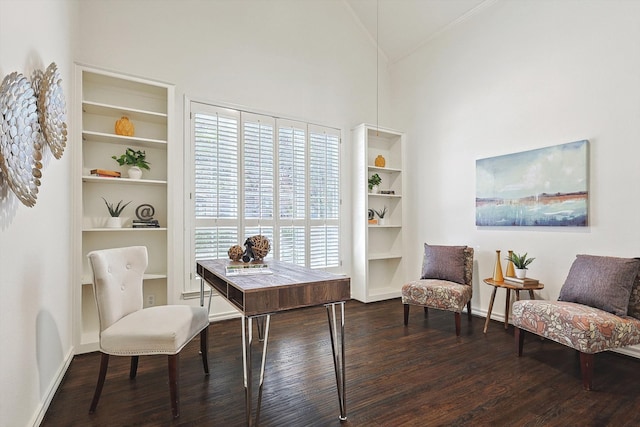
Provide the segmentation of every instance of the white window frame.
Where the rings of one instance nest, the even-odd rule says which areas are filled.
[[[266,114],[233,107],[222,106],[202,101],[191,100],[185,97],[185,257],[185,267],[189,280],[184,281],[183,294],[192,294],[199,290],[200,284],[195,271],[195,231],[199,223],[207,220],[195,219],[195,148],[192,121],[194,112],[203,112],[208,115],[218,112],[238,118],[238,138],[243,141],[243,123],[247,120],[266,120],[273,125],[274,151],[274,203],[272,219],[244,219],[244,156],[241,141],[238,150],[238,177],[240,189],[238,197],[238,219],[209,219],[211,226],[236,226],[238,231],[238,240],[244,239],[246,229],[262,226],[271,227],[274,237],[271,243],[271,250],[268,258],[279,259],[279,244],[280,228],[286,226],[297,226],[306,228],[305,265],[310,267],[311,257],[310,250],[311,228],[317,226],[336,227],[338,236],[337,249],[337,265],[320,268],[327,271],[338,272],[342,269],[342,247],[345,243],[341,233],[342,208],[341,188],[338,184],[337,209],[337,219],[310,219],[310,159],[309,152],[311,132],[325,132],[338,139],[338,172],[340,176],[344,175],[341,166],[342,145],[341,130],[336,128],[304,122],[299,120],[279,118],[272,114]],[[279,176],[279,129],[288,126],[301,127],[305,129],[306,146],[305,151],[305,190],[306,196],[305,219],[280,219]],[[242,245],[242,241],[237,242]]]

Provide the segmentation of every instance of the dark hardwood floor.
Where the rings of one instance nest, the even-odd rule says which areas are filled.
[[[348,302],[346,310],[347,354],[347,421],[341,423],[330,348],[326,311],[323,307],[303,309],[272,316],[261,418],[261,426],[636,426],[640,424],[640,360],[614,353],[597,353],[595,361],[594,391],[588,392],[582,390],[577,354],[569,348],[527,334],[523,358],[516,357],[512,327],[505,331],[501,323],[491,321],[487,335],[482,333],[484,318],[474,317],[470,324],[463,315],[461,337],[455,338],[453,313],[431,310],[426,320],[421,307],[412,307],[408,327],[403,327],[403,309],[399,299],[364,305],[355,301]],[[129,358],[112,357],[101,399],[95,415],[88,412],[97,377],[100,357],[98,353],[75,356],[41,426],[242,426],[245,422],[242,371],[240,319],[212,323],[209,332],[209,359],[211,376],[204,376],[198,352],[198,337],[182,351],[180,363],[180,417],[174,421],[171,416],[165,356],[141,357],[136,380],[128,380]]]

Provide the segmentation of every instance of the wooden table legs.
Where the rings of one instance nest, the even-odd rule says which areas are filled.
[[[511,289],[506,288],[505,310],[504,321],[504,326],[505,330],[508,329],[509,321],[509,317],[511,297]],[[494,285],[494,287],[490,301],[483,331],[486,334],[491,316],[493,306],[498,287]],[[528,289],[531,300],[535,299],[533,289]],[[515,297],[518,302],[519,300],[519,294],[520,290],[515,290]]]
[[[498,287],[494,287],[490,301],[490,302],[485,322],[483,333],[485,333],[486,334],[491,315],[492,310],[495,298],[497,291]]]

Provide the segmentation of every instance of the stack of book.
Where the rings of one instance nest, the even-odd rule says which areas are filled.
[[[159,228],[160,226],[158,220],[152,219],[148,220],[133,220],[132,223],[132,227],[135,228]]]
[[[264,263],[250,263],[236,262],[232,262],[226,266],[226,275],[229,276],[247,275],[268,274],[273,274],[272,270],[268,268],[268,265]]]
[[[529,278],[521,278],[505,276],[504,279],[505,282],[518,286],[526,287],[527,286],[537,285],[539,283],[539,279]]]
[[[93,169],[89,172],[94,176],[103,177],[119,178],[121,177],[121,173],[117,171],[106,170],[102,169]]]

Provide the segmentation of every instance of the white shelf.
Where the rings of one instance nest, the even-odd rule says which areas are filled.
[[[142,228],[124,227],[119,228],[95,228],[83,229],[83,232],[144,232],[163,231],[167,231],[167,228],[160,227],[158,228]]]
[[[164,273],[155,274],[149,273],[145,273],[143,277],[143,280],[151,280],[166,279],[168,274]],[[92,281],[91,277],[87,276],[83,276],[81,282],[82,286],[88,285],[92,285]]]
[[[132,136],[125,136],[94,131],[84,130],[82,133],[83,137],[83,141],[87,141],[118,144],[129,145],[137,145],[137,146],[153,148],[168,144],[166,140],[148,138],[144,138]]]
[[[369,164],[368,169],[371,173],[385,173],[396,174],[403,173],[401,169],[394,168],[380,167],[370,165]]]
[[[76,68],[76,105],[83,107],[76,110],[76,139],[79,143],[74,158],[76,174],[74,178],[75,233],[78,248],[74,258],[77,276],[80,282],[76,288],[78,294],[74,299],[75,318],[80,319],[74,326],[74,342],[79,353],[96,350],[98,346],[99,324],[91,283],[90,270],[87,255],[90,251],[127,246],[146,246],[148,251],[148,273],[144,275],[144,296],[153,295],[156,304],[166,304],[172,280],[169,273],[170,252],[172,235],[169,176],[169,137],[172,133],[173,114],[168,113],[175,109],[174,86],[168,84],[80,65]],[[126,148],[145,151],[151,169],[143,171],[143,179],[101,177],[88,174],[93,169],[105,169],[121,171],[125,177],[127,166],[120,167],[112,157],[120,156]],[[108,213],[103,199],[112,202],[123,202],[128,204],[121,216],[129,226],[121,228],[103,228]],[[164,228],[133,228],[130,221],[136,218],[136,210],[143,205],[151,205],[154,209],[152,215]],[[115,135],[115,122],[123,116],[128,116],[135,128],[134,136]]]
[[[391,198],[401,198],[402,196],[403,195],[397,194],[388,194],[372,193],[368,193],[368,196],[371,197]]]
[[[403,228],[404,218],[402,198],[403,190],[403,176],[402,172],[403,160],[404,133],[364,124],[352,129],[352,138],[354,166],[354,186],[352,192],[354,196],[353,239],[353,270],[351,280],[352,297],[364,303],[399,297],[402,286],[406,279],[403,252]],[[368,178],[377,173],[381,177],[380,189],[395,192],[392,194],[370,193],[368,189]],[[372,210],[379,211],[386,208],[385,225],[369,224],[366,213]],[[380,155],[385,158],[385,167],[374,166],[374,161]]]
[[[400,253],[393,253],[390,252],[386,253],[370,253],[368,257],[370,261],[380,260],[395,259],[402,258],[402,254]]]
[[[137,109],[124,107],[123,106],[87,101],[83,101],[83,112],[98,115],[126,115],[129,119],[158,123],[166,122],[168,114],[156,112]]]
[[[120,185],[124,184],[133,185],[166,185],[168,181],[164,180],[155,180],[141,179],[119,178],[93,176],[89,175],[83,175],[82,178],[83,182],[91,183],[112,184]]]

